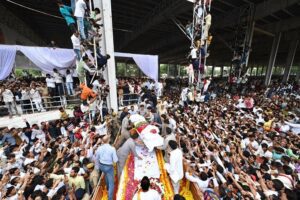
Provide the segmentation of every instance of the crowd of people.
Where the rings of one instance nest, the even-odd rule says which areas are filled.
[[[184,159],[188,167],[185,177],[192,182],[196,183],[203,193],[203,200],[206,195],[215,195],[220,198],[225,199],[297,199],[299,192],[299,106],[300,100],[298,84],[274,84],[267,88],[261,88],[260,82],[243,84],[234,82],[226,88],[212,87],[202,93],[203,98],[195,98],[194,95],[201,93],[196,87],[184,88],[179,96],[180,91],[166,92],[162,99],[158,100],[156,107],[151,102],[146,103],[147,111],[142,103],[137,111],[152,123],[161,127],[161,133],[165,138],[165,144],[162,149],[167,151],[170,140],[176,141],[183,154]],[[122,133],[126,139],[128,119],[124,118],[122,125]],[[171,159],[171,152],[164,154],[167,162]],[[172,181],[174,188],[179,181],[178,177]],[[231,93],[233,87],[238,88],[239,93]],[[130,111],[126,108],[122,111],[130,115]],[[177,170],[181,171],[180,166],[175,166]],[[176,171],[177,175],[182,173]]]
[[[52,75],[46,74],[46,78],[28,79],[25,77],[8,79],[0,83],[0,98],[5,104],[8,109],[9,115],[11,118],[14,114],[19,115],[22,113],[30,113],[34,110],[40,112],[44,112],[54,107],[56,108],[62,106],[62,102],[66,96],[75,96],[75,91],[74,87],[75,83],[73,76],[73,69],[67,69],[65,76],[61,72],[54,68]],[[21,104],[21,110],[17,110],[17,104]]]
[[[137,114],[143,115],[149,123],[157,126],[165,140],[163,146],[159,147],[164,153],[164,159],[169,165],[168,170],[176,195],[180,190],[180,180],[184,178],[198,185],[203,195],[200,199],[210,196],[216,196],[223,199],[296,199],[299,192],[299,123],[300,101],[298,84],[274,84],[267,88],[262,88],[260,82],[248,82],[244,84],[233,83],[224,85],[205,78],[199,88],[192,86],[188,87],[165,83],[158,84],[146,79],[118,79],[118,85],[125,95],[127,89],[139,94],[139,103],[129,107],[125,105],[120,115],[108,109],[104,116],[104,121],[98,120],[91,121],[82,109],[84,105],[91,105],[97,98],[97,92],[82,83],[80,95],[82,100],[82,105],[74,107],[74,117],[69,117],[61,107],[61,120],[30,125],[25,119],[23,128],[4,128],[1,132],[1,170],[0,193],[2,199],[82,199],[89,198],[97,184],[99,179],[99,174],[104,173],[107,177],[109,199],[113,199],[114,177],[113,163],[117,163],[119,171],[123,169],[126,158],[131,151],[135,156],[134,146],[139,145],[129,132],[133,125],[129,120],[130,115]],[[142,181],[143,195],[147,196],[147,177]],[[105,81],[99,79],[95,87],[105,87]],[[120,127],[120,138],[112,145]],[[187,171],[183,171],[183,165],[187,165]],[[178,194],[176,198],[183,199]]]

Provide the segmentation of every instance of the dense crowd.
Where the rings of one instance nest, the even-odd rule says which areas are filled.
[[[267,88],[262,88],[259,81],[249,83],[237,81],[230,82],[227,87],[220,88],[218,84],[205,87],[206,80],[198,92],[196,87],[183,88],[180,96],[178,90],[167,92],[162,98],[158,100],[156,105],[151,101],[141,103],[138,110],[124,108],[121,116],[129,116],[133,113],[138,113],[144,116],[150,123],[155,124],[161,128],[161,135],[165,137],[165,144],[161,149],[166,151],[165,158],[168,163],[170,154],[169,141],[176,141],[182,152],[188,169],[184,176],[189,180],[196,183],[203,193],[203,199],[206,195],[217,196],[224,199],[296,199],[299,192],[299,117],[299,106],[300,100],[298,84],[274,84]],[[127,117],[123,117],[121,133],[125,139],[129,137],[129,128],[133,127]]]
[[[208,78],[203,81],[199,88],[195,87],[184,88],[173,85],[157,84],[145,79],[120,79],[118,83],[123,92],[127,90],[139,93],[139,103],[129,107],[125,106],[123,111],[118,115],[108,109],[105,115],[103,124],[98,119],[91,122],[80,105],[74,108],[74,117],[70,118],[61,107],[61,120],[46,122],[31,125],[24,119],[24,128],[3,128],[1,136],[1,199],[9,199],[80,199],[89,198],[97,184],[101,172],[107,175],[113,173],[112,169],[113,163],[118,163],[118,170],[124,168],[124,161],[130,152],[134,153],[134,146],[137,145],[135,138],[131,138],[130,130],[132,125],[129,119],[130,115],[137,114],[143,115],[148,122],[160,128],[160,133],[165,139],[164,145],[158,149],[164,150],[164,157],[166,162],[170,162],[172,151],[182,152],[184,162],[187,167],[187,171],[175,181],[169,173],[174,187],[184,177],[198,185],[204,197],[216,195],[220,198],[227,199],[296,199],[299,192],[299,124],[299,90],[297,85],[274,84],[268,88],[259,88],[261,84],[246,83],[242,85],[235,83],[220,88],[220,83],[211,82],[205,90]],[[91,104],[96,98],[96,92],[84,85],[80,95],[84,95],[83,104]],[[113,197],[114,179],[110,179],[106,182],[109,187],[109,199]],[[113,147],[111,144],[121,127],[121,135]]]

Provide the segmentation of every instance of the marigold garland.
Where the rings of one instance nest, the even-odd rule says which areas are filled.
[[[159,149],[158,151],[157,149],[156,154],[158,161],[158,163],[161,175],[160,178],[161,183],[164,185],[165,189],[165,193],[163,199],[164,200],[169,200],[173,199],[174,193],[173,188],[171,184],[171,182],[167,173],[165,169],[164,168],[164,164],[165,164],[162,153]]]
[[[139,181],[135,180],[134,179],[134,157],[131,153],[127,159],[119,182],[117,194],[118,200],[127,200],[132,199],[138,187]],[[159,169],[161,174],[160,177],[160,181],[164,186],[164,195],[161,200],[172,200],[174,196],[173,185],[172,187],[171,181],[167,172],[164,168],[165,162],[161,151],[160,150],[156,150],[156,156],[158,161]],[[193,196],[190,190],[189,191],[190,186],[190,182],[185,179],[183,179],[180,183],[180,194],[184,196],[187,200],[193,200]],[[107,193],[106,189],[103,193],[103,195],[102,200],[107,200]]]

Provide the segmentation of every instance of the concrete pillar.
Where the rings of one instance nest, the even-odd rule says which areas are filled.
[[[256,72],[255,76],[258,76],[258,74],[260,67],[258,65],[256,68]]]
[[[296,75],[295,81],[298,83],[300,83],[300,73],[298,68],[298,71]],[[297,67],[300,68],[300,66]]]
[[[266,72],[265,80],[265,84],[266,86],[270,84],[271,79],[273,70],[275,63],[278,50],[279,44],[280,44],[281,36],[282,35],[281,32],[280,33],[276,33],[275,37],[274,37],[271,51],[269,61]]]
[[[109,54],[111,58],[109,59],[107,63],[107,67],[104,72],[104,77],[110,88],[110,91],[107,99],[108,107],[114,109],[114,111],[117,111],[118,109],[117,97],[116,80],[115,60],[114,53],[114,45],[113,32],[112,19],[111,0],[94,0],[94,8],[98,7],[101,11],[102,15],[103,28],[102,29],[102,40],[100,41],[101,53],[105,54]]]
[[[214,75],[214,71],[215,67],[216,66],[212,65],[212,70],[211,75],[212,79]]]
[[[289,51],[287,56],[286,65],[284,69],[284,73],[282,82],[284,82],[284,83],[288,81],[290,73],[293,63],[294,59],[297,49],[299,42],[299,40],[294,40],[290,41],[289,47]]]
[[[224,66],[221,66],[220,76],[223,77],[224,70]]]
[[[246,63],[245,66],[247,67],[248,65],[250,54],[252,42],[254,31],[255,25],[255,21],[252,21],[250,28],[249,30],[248,28],[247,34],[247,38],[248,44],[247,44],[249,48],[248,55],[246,59]]]

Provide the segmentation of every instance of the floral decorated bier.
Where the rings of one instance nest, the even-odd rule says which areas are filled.
[[[130,115],[130,121],[134,124],[134,128],[130,129],[130,134],[135,136],[134,138],[138,137],[140,139],[139,143],[136,148],[137,153],[142,159],[135,158],[131,153],[127,160],[121,176],[119,181],[119,185],[117,195],[117,200],[123,200],[132,199],[135,193],[137,193],[140,191],[139,184],[141,179],[145,176],[149,177],[151,184],[151,188],[156,190],[162,195],[162,199],[169,200],[169,196],[173,195],[173,192],[171,188],[171,184],[168,178],[161,175],[166,173],[163,167],[164,163],[162,153],[159,151],[154,151],[154,147],[162,146],[164,142],[163,138],[159,134],[159,129],[155,126],[148,123],[143,116],[139,115]]]
[[[164,144],[164,140],[159,134],[159,130],[156,126],[149,124],[143,116],[136,114],[130,116],[130,121],[134,124],[134,128],[130,130],[130,134],[138,134],[143,143],[147,148],[149,152],[152,152],[155,147],[161,146]]]

